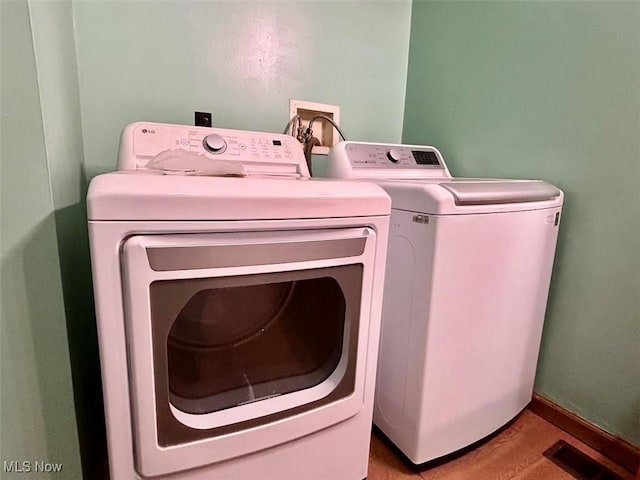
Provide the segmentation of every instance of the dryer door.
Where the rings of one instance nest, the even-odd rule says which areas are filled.
[[[154,476],[211,463],[252,452],[297,438],[344,420],[356,414],[363,404],[364,372],[372,278],[376,235],[369,227],[316,231],[264,232],[131,236],[122,247],[126,328],[129,347],[133,419],[138,471],[142,476]]]

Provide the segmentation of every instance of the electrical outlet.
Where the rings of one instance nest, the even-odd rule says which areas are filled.
[[[200,112],[196,111],[194,114],[194,125],[204,127],[212,127],[212,114],[209,112]]]
[[[317,115],[323,115],[331,119],[338,125],[340,124],[340,110],[339,106],[319,103],[294,99],[289,99],[289,120],[296,115],[300,115],[305,131],[308,126],[310,121]],[[312,122],[311,126],[314,136],[319,139],[322,145],[313,148],[312,153],[320,155],[328,155],[330,147],[338,143],[341,139],[339,134],[330,122],[322,119],[317,119]]]

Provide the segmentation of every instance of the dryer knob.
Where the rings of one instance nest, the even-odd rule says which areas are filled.
[[[223,137],[217,134],[210,134],[204,138],[203,143],[204,148],[208,151],[212,153],[218,154],[223,153],[226,149],[227,144]]]
[[[401,151],[398,149],[392,149],[388,151],[386,155],[389,161],[395,164],[399,162],[401,158]]]

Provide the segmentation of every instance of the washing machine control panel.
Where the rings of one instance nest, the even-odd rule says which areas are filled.
[[[366,142],[347,141],[336,144],[330,151],[327,166],[326,175],[331,178],[376,179],[431,179],[452,178],[441,153],[434,147],[414,145],[374,143]]]
[[[284,174],[289,171],[296,171],[302,174],[306,169],[306,163],[300,143],[288,135],[237,130],[142,122],[137,122],[126,127],[122,134],[118,170],[130,170],[144,168],[147,162],[163,151],[170,150],[182,150],[203,155],[211,158],[242,163],[245,167],[250,166],[249,170],[261,170],[256,166],[260,166],[265,173]]]
[[[353,168],[383,168],[440,169],[444,168],[442,160],[438,151],[432,147],[424,147],[392,145],[357,143],[348,143],[345,148],[346,154],[350,163]]]

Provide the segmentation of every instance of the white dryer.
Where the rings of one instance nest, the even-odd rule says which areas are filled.
[[[392,197],[392,205],[374,419],[374,423],[400,450],[413,466],[425,466],[468,447],[490,435],[516,416],[531,399],[564,193],[544,181],[452,178],[439,150],[428,146],[398,145],[345,142],[334,147],[330,153],[327,173],[333,177],[377,181]]]
[[[288,480],[317,479],[363,480],[367,472],[390,199],[376,184],[310,180],[301,146],[292,137],[274,134],[139,122],[125,128],[121,141],[119,171],[93,178],[88,193],[88,216],[111,477],[115,480],[151,478],[216,480],[247,479]],[[144,166],[161,151],[180,149],[243,165],[248,175],[242,178],[154,174]]]

